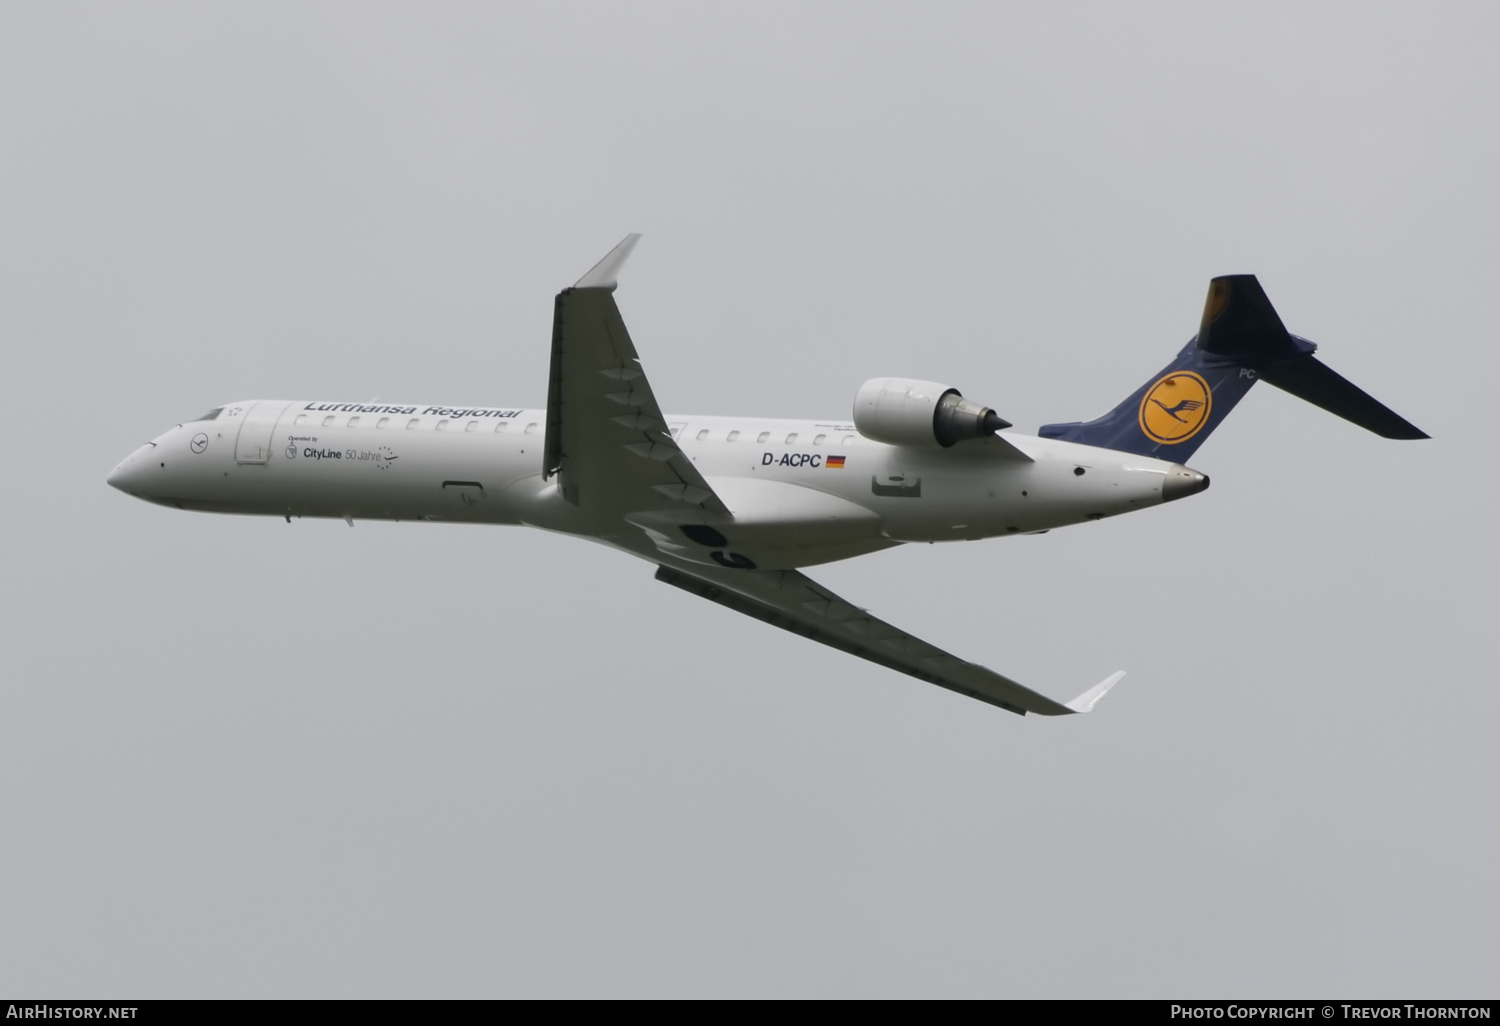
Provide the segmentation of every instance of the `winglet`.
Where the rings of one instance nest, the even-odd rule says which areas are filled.
[[[640,233],[632,233],[627,236],[575,284],[575,288],[596,288],[614,290],[617,286],[617,280],[620,269],[641,237]]]
[[[1096,703],[1116,684],[1125,676],[1125,671],[1117,671],[1101,682],[1065,704],[1068,709],[1076,713],[1085,713],[1090,712]]]

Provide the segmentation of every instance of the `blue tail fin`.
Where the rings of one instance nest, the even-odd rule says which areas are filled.
[[[1249,390],[1256,380],[1255,372],[1201,350],[1196,337],[1187,344],[1174,361],[1150,379],[1110,413],[1091,422],[1044,425],[1038,432],[1042,436],[1184,463]]]
[[[1313,357],[1317,345],[1288,333],[1254,275],[1233,275],[1212,279],[1199,334],[1164,368],[1107,415],[1091,422],[1044,425],[1038,433],[1043,436],[1185,463],[1257,381],[1261,379],[1385,437],[1411,439],[1428,436]]]

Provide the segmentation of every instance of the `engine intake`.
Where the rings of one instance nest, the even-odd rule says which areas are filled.
[[[937,446],[950,447],[960,441],[987,437],[1011,425],[992,409],[964,399],[959,391],[936,382],[897,378],[880,378],[866,381],[856,394],[853,417],[857,430],[865,437],[892,445]]]

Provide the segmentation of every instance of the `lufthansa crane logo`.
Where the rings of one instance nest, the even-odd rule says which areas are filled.
[[[1211,413],[1212,399],[1211,389],[1203,377],[1193,372],[1177,371],[1165,375],[1150,387],[1142,401],[1139,412],[1139,422],[1142,432],[1153,441],[1169,445],[1182,443],[1195,436],[1206,424]]]

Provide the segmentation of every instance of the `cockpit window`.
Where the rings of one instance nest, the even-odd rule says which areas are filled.
[[[199,417],[193,422],[206,421],[214,421],[224,409],[222,407],[213,409]]]

